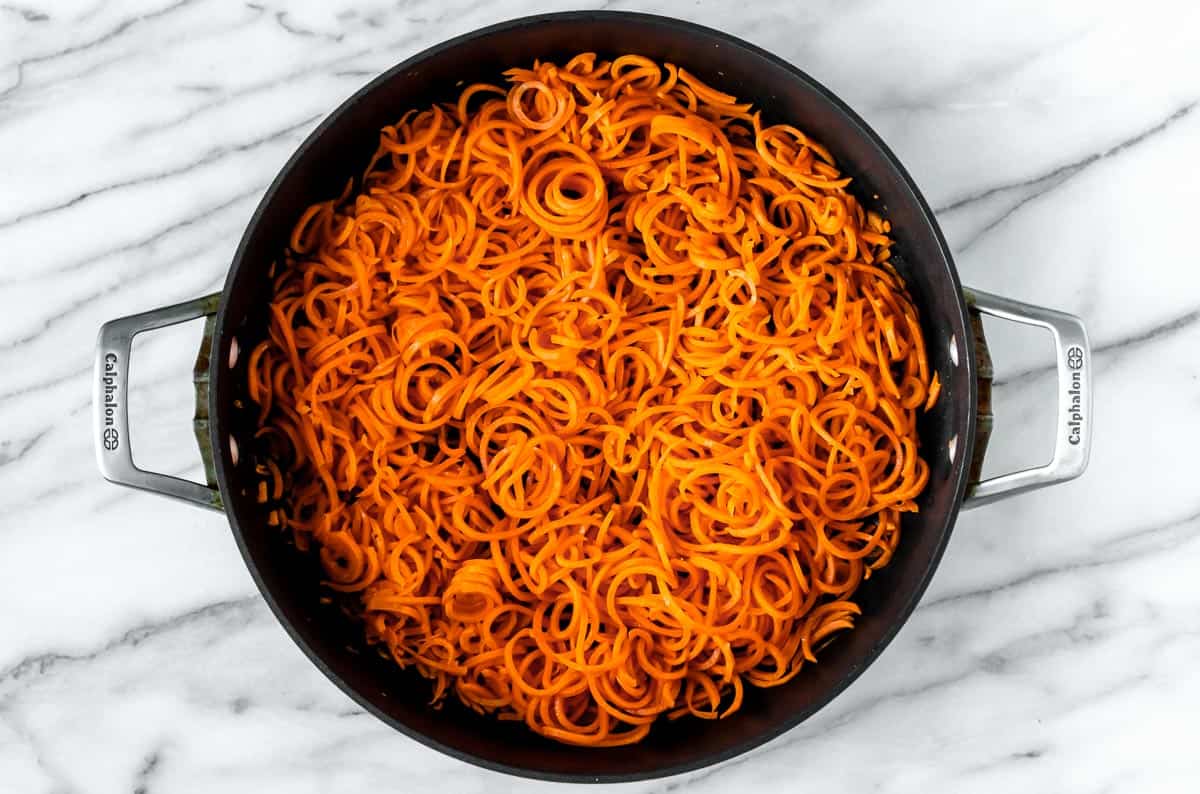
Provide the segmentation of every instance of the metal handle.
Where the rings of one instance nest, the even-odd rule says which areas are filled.
[[[138,469],[134,464],[130,444],[128,408],[128,376],[132,339],[138,333],[216,314],[220,293],[114,320],[104,324],[99,333],[96,358],[94,408],[97,458],[100,471],[108,481],[164,495],[218,510],[223,509],[219,490],[170,475]]]
[[[1056,350],[1058,382],[1057,432],[1052,460],[1046,465],[982,480],[969,491],[964,506],[977,507],[1005,497],[1070,480],[1080,476],[1087,468],[1092,436],[1091,351],[1084,326],[1078,317],[1057,311],[974,290],[964,290],[968,301],[984,314],[1049,330],[1053,336]]]

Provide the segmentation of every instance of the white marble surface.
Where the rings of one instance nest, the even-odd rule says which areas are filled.
[[[900,2],[893,0],[713,3],[669,0],[661,3],[581,2],[575,6],[652,9],[732,31],[799,64],[846,99],[893,145],[936,207],[967,284],[1082,314],[1096,346],[1096,441],[1090,471],[1080,481],[964,514],[932,588],[896,641],[862,679],[818,716],[757,752],[698,774],[619,787],[626,791],[1149,792],[1200,791],[1200,559],[1200,246],[1200,12],[1192,2]],[[221,0],[11,0],[0,4],[0,602],[0,788],[4,792],[176,792],[539,791],[552,788],[480,770],[425,749],[365,715],[309,665],[261,604],[221,516],[106,484],[96,474],[89,431],[92,345],[97,326],[106,319],[209,292],[219,285],[248,216],[268,181],[318,119],[375,74],[424,46],[493,21],[553,7],[523,0],[232,2]],[[192,327],[140,339],[134,366],[135,450],[142,464],[196,476],[187,375],[199,330]],[[991,325],[1001,379],[991,469],[1035,461],[1049,452],[1053,413],[1045,338]]]

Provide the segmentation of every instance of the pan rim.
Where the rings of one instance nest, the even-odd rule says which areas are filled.
[[[971,409],[962,411],[967,445],[953,461],[949,484],[953,497],[938,539],[898,616],[842,678],[821,697],[767,729],[747,736],[721,751],[692,760],[629,772],[570,773],[499,762],[443,743],[393,717],[339,676],[303,637],[264,582],[259,568],[245,541],[240,520],[233,510],[229,452],[221,440],[229,432],[218,405],[221,390],[215,386],[227,371],[225,361],[228,295],[243,264],[249,240],[287,177],[317,141],[353,107],[381,86],[443,51],[513,29],[561,22],[616,21],[639,25],[682,29],[770,62],[810,88],[844,116],[859,136],[876,148],[914,200],[945,261],[960,316],[953,318],[962,329],[969,329],[968,310],[952,255],[932,210],[910,174],[878,134],[840,98],[813,77],[786,60],[740,38],[690,21],[648,13],[604,10],[557,12],[520,17],[486,26],[437,43],[400,62],[373,79],[337,106],[304,140],[273,179],[248,222],[225,279],[215,324],[214,345],[209,374],[214,387],[209,392],[210,439],[219,487],[234,538],[255,585],[286,633],[318,670],[365,711],[411,739],[451,757],[496,772],[537,780],[577,783],[627,783],[679,775],[710,767],[744,754],[788,732],[827,706],[873,664],[910,618],[933,577],[948,544],[968,487],[968,463],[974,454],[977,398],[974,340],[970,333],[965,333],[967,392],[962,398]]]

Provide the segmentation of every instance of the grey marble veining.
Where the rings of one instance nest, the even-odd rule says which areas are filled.
[[[628,792],[820,791],[953,792],[1195,792],[1200,786],[1200,756],[1193,747],[1200,710],[1200,506],[1200,291],[1196,210],[1200,203],[1200,8],[1187,2],[804,2],[668,2],[579,2],[573,7],[653,10],[728,30],[793,61],[849,101],[895,149],[936,209],[966,284],[1083,315],[1096,350],[1096,436],[1090,471],[1079,481],[963,514],[932,587],[898,638],[859,681],[816,717],[754,753],[688,776],[616,787]],[[563,6],[522,0],[231,2],[222,0],[16,0],[0,8],[0,604],[0,792],[179,792],[534,791],[552,788],[476,769],[423,748],[367,716],[316,672],[280,630],[256,593],[221,517],[105,484],[95,472],[90,429],[92,345],[100,322],[217,289],[251,211],[278,168],[323,115],[381,70],[428,45],[497,20]],[[190,368],[199,329],[190,327],[139,338],[133,369],[134,453],[142,464],[189,477],[200,473],[190,434]],[[993,472],[1036,462],[1049,453],[1054,393],[1046,339],[995,323],[988,326],[998,368],[997,427],[987,465]]]

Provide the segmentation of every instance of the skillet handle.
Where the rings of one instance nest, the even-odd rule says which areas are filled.
[[[200,431],[207,428],[207,361],[211,350],[212,320],[218,308],[220,292],[183,303],[109,321],[101,327],[97,345],[95,369],[94,413],[97,459],[101,473],[109,481],[175,498],[217,510],[223,509],[220,493],[215,487],[210,454],[206,454],[207,434]],[[209,317],[196,369],[197,401],[196,429],[210,485],[203,485],[170,475],[142,470],[134,464],[131,451],[128,409],[128,376],[132,339],[138,333],[200,318]]]
[[[974,484],[968,491],[963,507],[978,507],[1006,497],[1074,479],[1081,475],[1087,467],[1092,437],[1092,398],[1091,351],[1085,328],[1078,317],[1050,309],[1026,304],[1000,296],[974,290],[963,290],[969,305],[980,313],[1049,330],[1053,336],[1056,350],[1058,384],[1057,427],[1054,451],[1050,462],[1042,466],[992,477]]]

